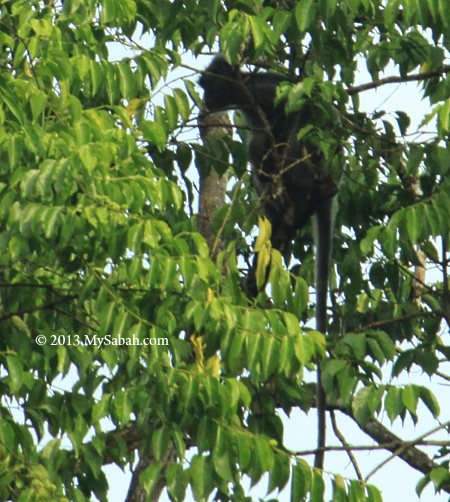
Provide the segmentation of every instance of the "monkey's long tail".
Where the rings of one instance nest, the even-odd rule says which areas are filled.
[[[316,306],[315,310],[316,320],[316,329],[326,335],[327,327],[327,299],[331,254],[332,242],[333,224],[332,199],[326,199],[321,204],[315,216],[316,263],[315,277],[316,285]],[[324,449],[326,442],[326,396],[322,385],[321,370],[318,364],[317,377],[316,401],[318,416],[318,441],[314,464],[316,468],[323,469],[324,461]]]

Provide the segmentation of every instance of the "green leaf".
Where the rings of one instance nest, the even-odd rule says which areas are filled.
[[[148,72],[150,79],[151,87],[154,88],[158,82],[161,77],[165,76],[167,70],[167,66],[166,62],[162,60],[160,55],[152,52],[145,52],[138,57],[142,60],[144,65]]]
[[[193,376],[188,374],[189,375],[180,375],[179,388],[183,395],[183,400],[180,404],[180,409],[184,410],[185,412],[192,406],[193,402],[197,397],[199,392],[199,384],[197,380]],[[208,390],[203,387],[202,390]]]
[[[370,300],[369,296],[366,292],[362,292],[359,296],[357,301],[356,308],[357,312],[360,313],[367,313],[369,306]]]
[[[295,8],[295,17],[299,30],[303,32],[307,31],[309,27],[313,24],[316,14],[316,2],[313,0],[300,0],[297,4]]]
[[[230,452],[226,450],[219,452],[213,451],[212,456],[214,468],[217,473],[224,481],[229,482],[233,481],[233,473],[231,467]]]
[[[289,371],[291,360],[293,353],[293,341],[291,337],[283,337],[280,341],[279,345],[278,356],[278,366],[277,373],[281,373]]]
[[[440,220],[440,233],[445,232],[443,231],[448,231],[448,223],[450,216],[450,196],[443,189],[436,197],[432,199],[433,208],[434,207],[438,213],[438,216]]]
[[[325,358],[326,354],[326,343],[325,336],[318,331],[314,330],[308,332],[305,336],[305,343],[307,358],[308,362],[310,362],[311,357],[315,356],[321,359]]]
[[[265,30],[266,26],[264,22],[260,17],[256,16],[248,16],[249,21],[256,51],[264,44],[265,40]]]
[[[20,360],[17,356],[10,355],[6,357],[6,361],[9,378],[9,388],[11,393],[14,394],[18,393],[21,388],[23,384],[24,376],[23,367]]]
[[[158,463],[152,463],[147,467],[139,477],[141,485],[145,487],[145,490],[148,497],[150,500],[153,492],[156,488],[161,478],[161,472],[164,464]]]
[[[88,171],[91,171],[96,167],[97,163],[97,158],[91,145],[85,144],[87,145],[82,145],[80,149],[79,150],[79,155],[82,162]]]
[[[447,27],[450,26],[449,5],[447,1],[445,0],[438,0],[438,8],[442,24]]]
[[[351,480],[349,485],[348,496],[349,500],[352,501],[364,501],[366,500],[365,493],[365,487],[363,482],[361,481],[355,480]]]
[[[125,310],[121,310],[115,318],[113,327],[111,333],[112,336],[117,339],[120,337],[124,338],[129,336],[128,329],[130,322],[130,317],[129,312]]]
[[[435,418],[439,416],[440,412],[440,408],[439,403],[434,395],[431,390],[426,387],[421,386],[420,389],[420,398]]]
[[[344,336],[340,344],[344,344],[351,348],[352,352],[357,359],[363,360],[366,355],[367,343],[365,334],[360,333],[350,333]]]
[[[274,455],[271,447],[268,441],[265,437],[256,437],[255,439],[256,445],[255,443],[254,453],[258,458],[258,463],[261,467],[264,472],[270,472],[273,467],[274,463]]]
[[[118,73],[115,65],[109,64],[104,66],[104,70],[106,79],[106,90],[108,97],[109,103],[112,105],[116,104],[119,98],[119,94],[120,88],[118,84]]]
[[[415,363],[418,365],[430,376],[434,375],[438,369],[439,365],[439,360],[436,353],[423,350],[417,350],[416,354]]]
[[[417,8],[419,21],[420,25],[424,26],[428,26],[427,25],[429,21],[429,12],[427,8],[427,2],[424,0],[416,0],[417,4]]]
[[[186,450],[186,446],[185,444],[183,435],[178,426],[172,427],[171,434],[172,440],[176,448],[178,456],[181,458],[184,458]]]
[[[63,50],[54,48],[48,50],[46,61],[46,67],[57,80],[63,81],[71,77],[72,71],[72,67],[66,54]]]
[[[16,440],[16,435],[12,426],[9,420],[4,419],[0,418],[0,441],[4,448],[10,451],[16,451],[18,445],[16,444],[17,438]]]
[[[245,383],[240,380],[238,382],[239,385],[240,399],[243,404],[247,409],[250,408],[252,400],[252,396],[248,388],[245,384]]]
[[[103,8],[101,12],[101,22],[106,25],[114,23],[116,15],[116,10],[119,6],[120,5],[115,2],[115,0],[104,0],[103,3]]]
[[[162,151],[166,144],[168,136],[167,135],[164,127],[156,122],[146,121],[142,121],[140,126],[144,135],[144,139],[155,145],[158,149],[158,150]]]
[[[0,97],[5,103],[11,112],[17,119],[19,123],[23,125],[26,121],[26,116],[23,110],[23,107],[20,106],[15,97],[12,93],[5,88],[1,88],[0,91]]]
[[[17,135],[13,134],[7,139],[8,145],[8,158],[10,167],[14,167],[17,166],[22,155],[23,151],[23,146],[21,137]]]
[[[403,390],[402,394],[402,398],[403,402],[409,411],[414,415],[416,415],[418,401],[420,394],[420,388],[415,385],[407,385]]]
[[[335,385],[335,378],[340,372],[345,370],[349,363],[345,360],[339,359],[332,359],[327,361],[326,362],[322,373],[323,377],[323,384],[325,388],[329,387],[331,390]]]
[[[168,124],[170,130],[174,130],[177,126],[178,118],[178,108],[174,96],[165,95],[164,98],[165,112]]]
[[[98,423],[100,419],[109,415],[111,395],[107,393],[104,393],[100,401],[98,401],[93,405],[92,410],[92,420],[93,424]]]
[[[282,10],[277,9],[274,15],[272,22],[274,33],[277,38],[284,34],[290,25],[292,16],[290,12]]]
[[[423,491],[430,482],[429,474],[428,474],[419,479],[419,480],[416,485],[416,492],[419,497],[421,495]]]
[[[119,391],[116,395],[114,402],[114,410],[117,417],[119,421],[123,424],[125,424],[129,422],[131,418],[131,414],[133,410],[131,401],[129,395],[129,391]]]
[[[225,388],[228,392],[227,403],[231,412],[234,413],[236,412],[240,397],[240,391],[238,383],[235,379],[229,378],[224,381]]]
[[[24,333],[29,336],[31,336],[31,332],[27,324],[21,317],[17,315],[13,315],[11,318],[11,322],[14,327],[15,328],[20,332]]]
[[[308,284],[303,278],[299,277],[295,277],[294,295],[293,300],[294,300],[293,305],[294,314],[300,317],[307,310],[309,299],[309,295]]]
[[[241,366],[242,362],[243,350],[244,342],[246,342],[247,335],[241,332],[236,332],[233,338],[229,352],[228,365],[232,374],[236,374]],[[247,336],[253,336],[251,334]]]
[[[111,328],[115,320],[116,312],[116,306],[112,301],[109,305],[100,312],[100,336],[111,335]]]
[[[56,207],[47,207],[42,213],[40,219],[41,219],[45,237],[49,239],[56,237],[57,233],[58,233],[61,220],[61,209]]]
[[[369,404],[372,391],[372,387],[364,387],[358,391],[354,398],[352,403],[352,407],[353,415],[358,423],[364,424],[373,417],[372,415]]]
[[[407,209],[406,214],[406,222],[408,235],[410,240],[412,244],[416,244],[419,238],[421,233],[420,224],[421,220],[417,216],[417,207],[412,206]]]
[[[40,172],[38,169],[31,169],[22,177],[21,182],[21,189],[25,198],[29,198],[34,191],[36,182],[39,176]]]
[[[397,117],[397,121],[401,134],[404,135],[407,133],[407,130],[411,122],[409,115],[404,112],[398,111],[396,113]]]
[[[400,354],[394,363],[392,371],[392,376],[395,377],[401,374],[404,369],[410,370],[411,365],[415,363],[415,354],[416,354],[415,350],[407,350]]]
[[[370,332],[370,336],[376,339],[381,348],[386,359],[391,360],[395,357],[396,351],[395,344],[392,339],[387,333],[380,331]]]
[[[141,223],[137,223],[133,225],[128,229],[127,240],[127,246],[131,251],[138,252],[140,248],[142,240],[143,229],[143,225]]]
[[[378,226],[369,228],[369,229],[365,237],[360,241],[359,247],[364,255],[367,255],[372,252],[373,248],[373,244],[378,237],[383,227],[379,224]]]
[[[86,413],[91,407],[91,400],[86,396],[82,394],[77,393],[73,393],[71,397],[71,403],[76,413],[81,415],[82,414]]]
[[[383,502],[383,498],[381,493],[379,489],[375,486],[371,485],[367,485],[367,490],[368,496],[367,498],[368,502]]]
[[[339,475],[335,475],[333,481],[333,496],[332,501],[335,502],[347,502],[346,486],[345,483],[344,479]]]
[[[293,466],[292,478],[291,497],[291,502],[301,502],[305,499],[306,495],[310,492],[312,484],[312,472],[310,467],[305,461],[301,460],[297,460],[297,464]]]
[[[190,118],[191,110],[188,98],[183,90],[176,88],[174,91],[174,96],[179,113],[183,119],[185,122]]]
[[[96,95],[100,90],[104,80],[103,68],[101,64],[93,60],[89,60],[90,81],[92,88],[92,92],[91,90],[92,95]]]
[[[265,380],[272,375],[276,369],[278,364],[279,354],[279,345],[276,341],[274,336],[266,335],[263,339],[261,361],[262,372]]]
[[[384,20],[386,24],[386,26],[390,29],[392,29],[397,19],[398,12],[400,5],[400,0],[391,0],[387,2],[386,6],[383,11]]]
[[[185,500],[185,498],[188,481],[186,474],[183,468],[180,464],[170,464],[167,469],[166,472],[167,487],[170,497],[174,500],[178,501]]]
[[[129,100],[136,98],[136,77],[133,73],[128,63],[119,63],[117,67],[118,69],[119,81],[120,89],[122,96]]]
[[[28,204],[25,208],[21,216],[20,223],[20,230],[23,235],[28,236],[32,235],[33,233],[37,233],[36,231],[39,227],[40,217],[42,209],[42,206],[35,204]]]
[[[261,357],[261,339],[262,335],[259,333],[255,333],[247,337],[247,362],[246,367],[251,371],[256,371]]]
[[[40,117],[44,109],[45,105],[47,101],[47,97],[45,93],[41,91],[35,91],[30,98],[30,105],[32,113],[33,122],[36,122]]]
[[[380,236],[382,245],[387,257],[393,259],[397,250],[398,246],[398,235],[397,222],[399,218],[400,214],[396,212],[387,225],[383,230]]]
[[[274,456],[274,464],[272,468],[269,473],[269,484],[268,491],[269,493],[276,489],[281,491],[286,485],[289,480],[290,472],[290,464],[289,459],[286,455],[280,454]]]
[[[238,457],[239,465],[243,472],[246,472],[250,465],[252,457],[253,444],[253,440],[249,435],[242,433],[238,433],[235,438],[237,446]]]
[[[337,6],[337,0],[326,0],[325,19],[327,19],[331,18],[334,14],[336,10]]]
[[[443,136],[450,131],[450,98],[446,103],[440,106],[438,117],[438,125],[440,134]]]
[[[434,484],[436,488],[436,489],[440,489],[446,482],[447,484],[450,479],[450,475],[448,471],[449,470],[444,467],[440,467],[433,469],[430,471],[429,476],[431,480]]]
[[[386,393],[384,405],[387,412],[389,418],[392,422],[399,416],[403,415],[405,408],[402,397],[402,390],[396,387],[389,386]]]
[[[152,452],[156,460],[158,461],[162,460],[169,450],[170,434],[170,429],[165,426],[162,426],[154,431],[152,435]]]
[[[322,471],[317,470],[313,470],[313,473],[311,489],[311,495],[310,502],[324,502],[325,484],[322,475]],[[354,499],[357,500],[364,500],[362,499]]]
[[[200,455],[195,455],[191,461],[190,470],[190,477],[195,499],[200,501],[207,499],[213,488],[213,484],[210,458]]]
[[[370,350],[370,354],[374,359],[376,361],[381,365],[385,363],[385,358],[384,354],[376,340],[370,338],[367,340]]]
[[[309,357],[308,359],[305,347],[305,339],[303,335],[302,334],[298,334],[293,337],[294,339],[294,349],[295,355],[300,364],[305,365],[309,362]]]

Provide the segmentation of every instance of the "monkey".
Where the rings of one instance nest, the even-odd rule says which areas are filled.
[[[272,246],[283,252],[302,227],[313,217],[314,237],[316,252],[315,283],[316,289],[316,329],[323,333],[327,331],[327,299],[333,228],[333,198],[337,191],[337,187],[329,175],[322,169],[323,157],[320,149],[305,137],[300,142],[296,137],[302,128],[310,124],[315,109],[312,103],[307,103],[298,111],[286,112],[285,102],[276,102],[276,89],[284,80],[295,84],[299,78],[271,72],[244,72],[237,66],[232,65],[221,55],[217,55],[202,74],[198,82],[204,91],[204,102],[208,111],[213,112],[234,109],[241,111],[250,130],[250,138],[248,144],[248,154],[252,170],[252,184],[261,197],[264,212],[272,225]],[[326,404],[319,369],[317,391],[318,427],[318,448],[315,459],[315,467],[323,468],[326,423],[325,408]]]
[[[309,123],[301,117],[311,115],[314,111],[307,106],[300,112],[285,114],[285,103],[275,104],[276,89],[282,81],[296,82],[297,78],[269,72],[246,73],[228,63],[223,56],[218,55],[200,77],[199,84],[204,90],[204,101],[207,109],[212,112],[228,109],[239,109],[243,113],[250,130],[250,140],[248,146],[249,159],[252,166],[252,185],[262,197],[264,211],[272,224],[272,245],[283,252],[288,242],[292,241],[298,229],[306,225],[312,215],[335,194],[337,190],[334,184],[321,168],[320,155],[316,149],[307,149],[296,140],[296,136],[301,128]]]

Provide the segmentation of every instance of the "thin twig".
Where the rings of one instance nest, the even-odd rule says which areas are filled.
[[[336,419],[334,411],[331,411],[330,414],[333,431],[337,438],[341,441],[342,445],[348,456],[358,478],[361,482],[363,479],[363,477],[356,460],[355,456],[353,455],[352,448],[347,442],[345,438],[338,428]]]

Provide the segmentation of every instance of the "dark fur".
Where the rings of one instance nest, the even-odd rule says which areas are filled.
[[[335,194],[334,185],[326,179],[321,168],[321,155],[306,143],[300,144],[296,138],[298,131],[307,124],[312,111],[308,105],[299,112],[286,114],[284,102],[274,105],[276,88],[283,81],[294,81],[285,75],[257,72],[249,73],[241,72],[239,68],[231,66],[223,57],[217,56],[198,81],[204,90],[204,99],[207,109],[212,112],[227,109],[241,109],[251,130],[251,137],[248,147],[250,161],[253,167],[253,184],[261,196],[264,210],[272,224],[273,231],[272,244],[277,248],[283,250],[294,237],[298,229],[304,226],[312,215]]]

